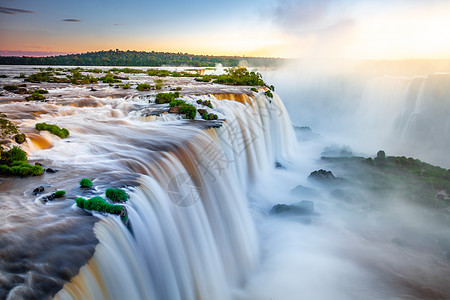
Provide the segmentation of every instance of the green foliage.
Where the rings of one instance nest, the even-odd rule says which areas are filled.
[[[19,144],[21,144],[25,142],[26,138],[25,134],[21,133],[22,134],[18,134],[14,136],[15,141]]]
[[[5,138],[10,135],[19,133],[18,126],[17,126],[9,120],[8,120],[6,115],[2,113],[0,113],[0,136],[1,138]]]
[[[151,86],[149,84],[145,83],[141,83],[137,85],[137,90],[142,91],[146,91],[150,90]]]
[[[275,91],[275,87],[272,85],[270,85],[269,88],[270,90]]]
[[[25,78],[25,81],[32,82],[32,83],[51,82],[53,83],[58,82],[67,82],[67,80],[60,79],[54,76],[52,72],[44,71],[43,72],[39,72],[34,74],[32,74]]]
[[[155,87],[156,90],[158,90],[162,89],[163,85],[161,84],[156,84]]]
[[[268,89],[265,93],[266,96],[270,98],[273,98],[273,95],[271,91],[269,90]]]
[[[48,131],[53,134],[63,139],[69,136],[69,132],[68,130],[64,128],[60,128],[56,125],[52,125],[45,123],[37,123],[35,126],[36,130],[40,131],[44,130]]]
[[[26,77],[25,74],[22,73],[18,76],[13,77],[16,79],[21,79]]]
[[[128,83],[126,83],[122,85],[122,89],[130,89],[130,84]]]
[[[7,78],[8,76],[4,74],[0,74],[0,78]]]
[[[251,91],[256,92],[257,92],[259,91],[255,88],[253,87],[252,86]]]
[[[195,78],[195,81],[202,82],[210,82],[213,78],[217,78],[217,76],[205,75],[197,78]]]
[[[86,200],[80,197],[81,198],[76,198],[76,202],[77,206],[83,209],[92,210],[105,213],[115,214],[119,215],[122,211],[125,208],[121,205],[116,205],[106,202],[106,200],[99,196],[94,196],[96,197],[91,198],[88,200]]]
[[[98,78],[90,76],[91,75],[85,75],[80,72],[84,71],[84,70],[80,68],[75,68],[68,71],[72,74],[68,74],[67,77],[70,83],[75,84],[89,84],[98,83]]]
[[[157,79],[153,82],[158,83],[163,83],[163,80],[159,79]]]
[[[167,93],[158,93],[156,96],[155,103],[159,104],[168,103],[169,103],[179,97],[179,92],[169,92]]]
[[[206,100],[202,101],[203,100],[197,100],[197,104],[200,104],[208,107],[212,109],[213,108],[210,100]]]
[[[44,89],[36,89],[34,92],[42,94],[47,94],[48,92],[48,90]]]
[[[76,198],[76,202],[77,206],[83,209],[84,209],[84,205],[86,201],[86,200],[80,197],[78,198]]]
[[[4,89],[11,92],[14,91],[18,90],[19,86],[15,85],[5,85],[4,87],[3,85],[3,89]]]
[[[208,113],[210,114],[204,113],[202,116],[203,119],[208,120],[217,120],[218,118],[219,117],[215,114],[211,113]]]
[[[1,154],[0,163],[6,165],[11,165],[15,162],[26,162],[27,160],[27,156],[26,152],[22,150],[19,146],[13,146],[10,150],[1,152]]]
[[[118,202],[126,202],[128,199],[128,197],[125,191],[121,189],[109,188],[107,188],[105,193],[107,198],[108,198],[113,201]]]
[[[41,94],[35,91],[35,92],[32,93],[32,95],[25,98],[27,101],[31,101],[32,100],[36,101],[45,100],[46,98]]]
[[[190,119],[194,119],[196,115],[197,112],[195,107],[192,105],[184,103],[185,104],[181,104],[179,111],[180,113],[185,114],[186,114],[186,118]]]
[[[87,178],[84,178],[80,180],[80,186],[83,187],[91,187],[93,184],[91,180]]]
[[[177,100],[172,100],[169,105],[171,106],[169,107],[174,107],[179,106],[186,103],[185,102],[184,100],[176,99]]]
[[[227,67],[238,66],[240,60],[244,59],[252,66],[263,66],[265,67],[274,66],[284,61],[283,59],[269,58],[226,56],[195,55],[184,53],[177,53],[133,51],[107,50],[109,51],[103,51],[45,57],[0,57],[0,64],[5,65],[34,65],[97,66],[149,66],[157,67],[165,65],[170,66],[214,67],[219,63]],[[132,68],[122,72],[128,72],[133,73]],[[154,71],[153,69],[148,71],[150,73]]]
[[[178,91],[182,90],[182,87],[178,86],[177,88],[176,86],[176,91]]]
[[[262,75],[257,72],[250,72],[245,68],[230,68],[226,70],[226,74],[220,75],[217,78],[214,82],[215,83],[234,85],[259,86],[264,86],[266,85],[262,79]]]
[[[105,83],[111,84],[114,83],[118,83],[122,81],[116,77],[118,76],[111,75],[113,74],[108,73],[108,74],[104,76],[99,78],[99,80],[100,80]]]
[[[56,198],[60,198],[65,196],[64,195],[67,193],[63,190],[59,190],[54,193],[54,194]]]

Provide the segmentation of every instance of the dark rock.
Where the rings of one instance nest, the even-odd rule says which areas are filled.
[[[47,168],[46,171],[48,173],[56,173],[58,170],[51,168]]]
[[[176,106],[174,107],[170,107],[168,112],[171,113],[180,114],[180,106]]]
[[[322,169],[311,172],[311,173],[308,177],[308,179],[311,179],[316,180],[322,182],[332,182],[336,180],[337,179],[333,174],[331,171],[323,170],[325,169]]]
[[[43,166],[42,163],[38,162],[35,162],[35,165],[39,166]]]
[[[198,111],[200,115],[202,115],[206,113],[207,114],[208,113],[206,109],[200,109],[196,110]]]
[[[33,190],[33,195],[36,195],[41,193],[44,192],[45,188],[42,186],[40,186],[36,188]]]
[[[98,90],[92,87],[91,86],[90,91],[94,92],[97,91],[98,91]]]
[[[275,162],[275,168],[285,169],[285,167],[279,162]]]
[[[300,202],[289,205],[285,204],[278,204],[272,207],[271,212],[273,214],[284,214],[297,215],[304,216],[313,214],[314,210],[314,202],[312,201],[307,200],[303,200]]]
[[[306,187],[301,185],[297,185],[294,189],[292,189],[290,193],[296,195],[300,195],[306,197],[314,197],[318,196],[318,194],[316,190],[311,188]]]
[[[55,193],[53,193],[51,194],[46,197],[48,201],[49,200],[50,201],[55,199],[56,197]]]

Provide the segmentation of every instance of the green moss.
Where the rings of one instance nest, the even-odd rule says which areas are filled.
[[[218,118],[219,117],[215,114],[211,113],[210,114],[204,113],[202,116],[203,119],[208,120],[217,120]]]
[[[53,125],[45,123],[37,123],[35,126],[36,130],[41,131],[43,130],[48,131],[53,134],[63,139],[69,136],[69,132],[68,130],[64,128],[60,128],[56,125]]]
[[[24,98],[28,101],[38,101],[47,99],[44,96],[38,92],[34,91],[36,92],[33,92],[31,96],[26,97]]]
[[[185,104],[185,101],[184,100],[176,99],[177,100],[172,100],[169,105],[171,106],[169,107],[181,106],[179,105]]]
[[[77,206],[83,209],[84,209],[84,205],[86,201],[86,200],[80,197],[78,198],[76,198],[76,202]]]
[[[44,89],[37,89],[33,92],[36,92],[42,94],[47,94],[48,92],[48,90]]]
[[[18,126],[13,123],[9,120],[8,120],[6,115],[2,113],[0,113],[0,138],[5,138],[13,134],[18,134],[19,132],[19,130]]]
[[[125,191],[121,189],[109,188],[108,188],[105,193],[106,197],[113,201],[118,202],[124,202],[128,200],[128,197]]]
[[[82,180],[81,178],[80,185],[82,187],[91,187],[93,184],[91,180],[87,178],[83,178]]]
[[[116,205],[106,202],[106,200],[99,196],[94,196],[96,197],[91,198],[88,200],[86,200],[82,198],[77,198],[76,201],[77,206],[84,209],[107,213],[120,215],[124,208],[124,206],[120,205]]]
[[[145,83],[141,83],[137,85],[137,90],[142,91],[146,91],[150,90],[151,86],[149,84]]]
[[[162,89],[163,85],[161,84],[156,84],[155,87],[156,90],[158,90]]]
[[[19,144],[21,144],[25,142],[26,138],[25,134],[21,133],[23,134],[18,134],[14,136],[15,141]]]
[[[206,100],[202,101],[203,100],[197,100],[197,104],[198,104],[204,105],[212,109],[213,108],[211,103],[210,100]]]
[[[196,115],[197,112],[195,107],[193,105],[187,104],[185,103],[180,106],[180,113],[185,114],[187,119],[194,119]]]
[[[54,194],[56,198],[60,198],[64,196],[66,193],[64,190],[59,190],[54,193]]]
[[[245,68],[230,68],[226,70],[226,74],[220,75],[215,79],[214,83],[228,84],[233,85],[259,86],[267,86],[262,79],[262,75],[257,72],[250,72]]]
[[[265,92],[265,95],[270,98],[273,98],[273,95],[271,91],[269,90]]]
[[[155,102],[158,104],[169,103],[179,97],[179,92],[170,92],[166,93],[158,93],[156,96]]]
[[[182,87],[178,86],[177,88],[176,86],[176,91],[178,91],[182,90]]]
[[[27,160],[27,156],[26,152],[21,149],[21,148],[17,146],[13,146],[10,150],[6,151],[3,151],[1,154],[0,163],[6,165],[10,165],[14,162],[26,162]]]
[[[257,92],[259,91],[255,88],[253,87],[252,86],[251,91],[256,92]]]

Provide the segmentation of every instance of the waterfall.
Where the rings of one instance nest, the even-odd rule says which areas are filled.
[[[240,95],[246,101],[236,101],[232,97],[213,95],[201,96],[211,100],[215,109],[227,117],[221,127],[199,130],[192,127],[178,128],[177,135],[187,136],[182,144],[150,154],[152,159],[136,158],[142,174],[138,180],[139,185],[133,189],[127,206],[130,222],[130,231],[116,217],[103,217],[93,228],[99,243],[92,258],[68,284],[56,295],[56,299],[232,299],[237,291],[245,285],[246,280],[259,262],[258,243],[254,224],[247,204],[246,191],[263,174],[277,162],[288,163],[293,151],[295,136],[287,113],[279,97],[269,98],[261,92],[253,96]]]

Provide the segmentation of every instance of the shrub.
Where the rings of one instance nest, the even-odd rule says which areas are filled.
[[[2,113],[0,113],[0,138],[5,138],[10,135],[19,133],[18,128],[18,126],[17,126],[9,120],[8,120],[6,115]]]
[[[21,148],[17,146],[13,146],[9,151],[5,151],[1,153],[1,157],[0,161],[1,163],[6,165],[10,165],[14,162],[26,162],[27,160],[27,156],[26,152],[21,149]]]
[[[80,197],[78,198],[76,198],[76,202],[77,206],[83,209],[84,209],[84,205],[86,201],[86,200]]]
[[[48,92],[48,90],[44,89],[37,89],[33,92],[36,92],[42,94],[47,94]]]
[[[177,92],[178,91],[182,90],[182,87],[178,86],[179,87],[176,87]]]
[[[142,91],[146,91],[150,90],[151,86],[149,84],[145,83],[142,83],[137,85],[137,90]]]
[[[21,133],[22,134],[18,134],[14,136],[15,141],[19,144],[21,144],[25,142],[26,138],[25,134]]]
[[[82,187],[91,187],[93,184],[91,180],[87,178],[83,178],[82,180],[81,178],[80,185]]]
[[[255,88],[253,87],[252,86],[251,91],[256,92],[257,92],[259,91]]]
[[[206,101],[198,100],[197,99],[197,104],[205,105],[206,106],[212,109],[213,108],[211,103],[210,100],[204,100]]]
[[[173,92],[175,93],[169,92],[167,93],[158,93],[156,96],[155,102],[158,104],[169,103],[179,97],[179,92]]]
[[[220,75],[217,78],[214,82],[217,83],[235,85],[258,86],[267,86],[262,79],[262,75],[257,72],[250,72],[245,68],[230,68],[226,70],[226,74]]]
[[[7,78],[8,76],[4,74],[0,74],[0,78]]]
[[[218,118],[219,117],[215,114],[211,113],[210,114],[204,113],[202,116],[203,119],[208,120],[217,120]]]
[[[43,95],[35,91],[35,92],[32,93],[32,95],[25,98],[27,101],[36,100],[34,101],[44,100],[46,99]]]
[[[69,132],[68,130],[64,128],[60,128],[56,125],[53,125],[45,123],[37,123],[35,126],[36,130],[40,131],[44,130],[48,131],[53,134],[63,139],[69,136]]]
[[[127,195],[125,191],[121,189],[108,188],[105,193],[106,197],[113,201],[118,202],[124,202],[128,200],[128,199]]]
[[[36,165],[32,166],[25,162],[14,162],[10,164],[12,165],[11,166],[5,165],[0,165],[0,174],[4,175],[15,176],[31,176],[29,175],[35,176],[40,175],[42,174],[44,170],[42,166]]]
[[[6,85],[2,87],[4,88],[2,89],[4,89],[11,92],[14,91],[18,90],[19,87],[16,85]]]
[[[190,119],[194,119],[196,115],[197,112],[195,107],[192,105],[184,103],[180,107],[180,113],[185,114],[186,114],[186,118]]]
[[[273,98],[273,95],[271,91],[269,90],[268,89],[265,93],[266,96],[270,98]]]
[[[169,105],[171,106],[169,107],[181,106],[179,105],[185,104],[185,101],[184,100],[176,99],[177,100],[172,100]]]
[[[54,193],[54,194],[56,198],[60,198],[64,196],[66,193],[64,190],[59,190]]]
[[[156,90],[158,90],[162,89],[163,85],[161,84],[156,84],[155,87]]]
[[[129,83],[125,83],[122,87],[124,89],[130,89],[130,84]]]

